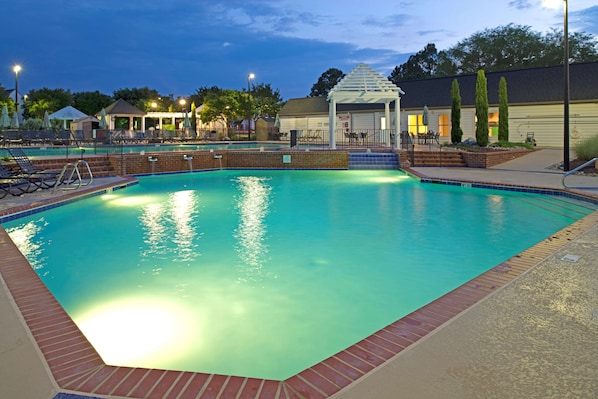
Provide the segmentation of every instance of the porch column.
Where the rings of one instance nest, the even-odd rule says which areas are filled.
[[[330,149],[336,149],[336,139],[335,135],[336,127],[336,103],[334,97],[331,97],[329,101],[329,145]]]
[[[386,124],[385,128],[388,129],[390,128],[390,103],[389,101],[385,101],[384,106],[385,104],[385,116]]]
[[[146,115],[142,116],[141,126],[141,130],[145,132],[146,130],[145,125],[146,127],[146,116],[144,116]]]
[[[401,134],[400,127],[400,95],[395,101],[395,138],[394,149],[400,149],[400,132]]]

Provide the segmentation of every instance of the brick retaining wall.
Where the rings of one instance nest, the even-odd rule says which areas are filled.
[[[512,160],[527,154],[532,150],[523,149],[521,150],[514,150],[504,151],[500,150],[489,152],[462,152],[462,156],[468,167],[477,168],[487,168]]]
[[[184,159],[185,155],[192,157],[192,170],[199,170],[225,168],[237,168],[316,169],[348,169],[348,153],[343,151],[327,151],[213,151],[161,152],[138,154],[113,155],[109,156],[109,160],[116,173],[120,175],[133,174],[143,174],[152,173],[152,162],[148,161],[150,156],[158,160],[154,164],[154,173],[174,172],[188,170],[190,164]],[[282,162],[285,155],[290,157],[290,163]],[[214,156],[222,156],[222,159],[215,159]]]

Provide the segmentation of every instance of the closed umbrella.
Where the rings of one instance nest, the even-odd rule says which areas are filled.
[[[106,113],[105,108],[102,108],[100,115],[100,120],[99,124],[100,128],[104,129],[108,126]]]
[[[274,125],[276,128],[280,129],[281,123],[280,124],[280,119],[278,114],[276,114]]]
[[[423,125],[427,127],[429,123],[429,111],[427,105],[425,105],[423,110],[423,114],[422,121]]]
[[[2,107],[2,111],[0,119],[0,128],[5,128],[9,127],[11,122],[9,117],[7,108],[8,107],[4,106]]]
[[[10,125],[11,128],[18,129],[19,127],[19,120],[17,111],[14,111],[12,117]]]
[[[184,128],[190,128],[191,126],[190,120],[187,112],[185,112],[184,124]]]
[[[44,117],[42,125],[42,128],[45,130],[49,130],[51,126],[50,120],[49,117],[48,111],[45,111]]]

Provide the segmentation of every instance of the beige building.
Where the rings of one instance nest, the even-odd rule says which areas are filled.
[[[563,147],[564,85],[563,66],[556,66],[510,71],[486,73],[489,105],[489,141],[497,141],[498,129],[498,86],[500,78],[504,76],[506,80],[509,106],[509,141],[516,142],[525,141],[529,133],[533,135],[539,147]],[[400,131],[407,131],[412,134],[422,133],[431,130],[440,134],[440,142],[450,142],[451,115],[451,86],[454,79],[458,80],[462,99],[461,118],[461,127],[464,133],[463,140],[475,137],[475,89],[477,74],[401,82],[400,87],[404,93],[400,98]],[[570,142],[573,146],[582,139],[598,134],[598,62],[570,64]],[[337,104],[336,115],[337,136],[342,137],[344,130],[351,132],[367,131],[373,134],[381,130],[395,129],[394,106],[391,102],[390,119],[385,112],[384,104],[355,104]],[[329,130],[329,104],[325,97],[309,97],[289,100],[279,113],[281,133],[293,130]],[[425,105],[429,110],[429,121],[427,126],[423,126],[423,110]]]

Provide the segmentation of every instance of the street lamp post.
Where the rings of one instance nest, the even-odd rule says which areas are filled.
[[[18,115],[19,108],[18,99],[18,75],[22,68],[18,64],[13,67],[13,70],[15,74],[15,109]]]
[[[564,0],[564,155],[564,160],[563,165],[564,171],[569,171],[570,167],[569,142],[569,113],[570,91],[569,85],[570,81],[569,66],[569,57],[568,34],[568,1]]]
[[[253,73],[249,73],[248,76],[248,113],[247,117],[248,129],[248,141],[250,140],[251,136],[251,96],[250,81],[256,77]]]

